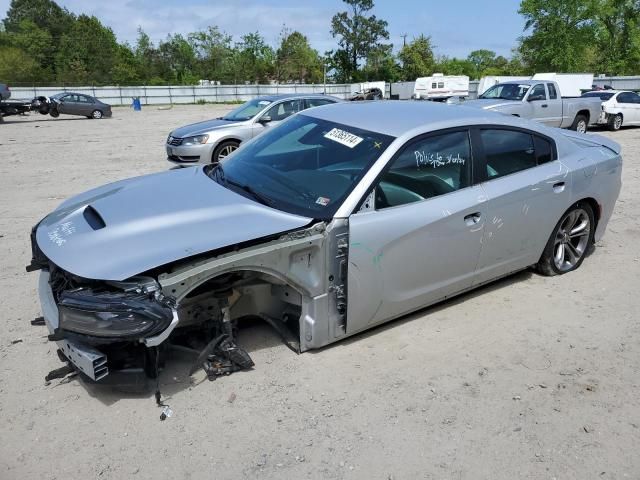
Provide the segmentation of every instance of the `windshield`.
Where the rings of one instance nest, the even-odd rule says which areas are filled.
[[[495,85],[484,92],[479,98],[482,99],[499,99],[520,101],[524,98],[531,85],[521,84],[515,84],[505,83]]]
[[[223,120],[238,121],[244,121],[249,120],[262,110],[267,106],[272,103],[270,100],[258,99],[253,99],[243,104],[226,115],[222,118]]]
[[[593,92],[588,92],[583,94],[582,97],[588,98],[589,97],[597,97],[601,99],[602,101],[606,101],[612,98],[615,94],[616,93],[606,92],[595,91]]]
[[[299,215],[320,219],[330,219],[347,196],[374,162],[393,141],[392,137],[299,114],[269,130],[220,163],[220,167],[208,166],[204,171],[215,181],[241,194],[277,209]]]

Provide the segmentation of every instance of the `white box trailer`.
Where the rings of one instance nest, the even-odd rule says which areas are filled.
[[[547,73],[538,73],[531,78],[534,80],[546,80],[555,81],[558,85],[561,97],[577,97],[581,96],[583,90],[592,90],[594,75],[592,74],[569,74]]]
[[[524,76],[485,76],[480,79],[478,87],[477,94],[479,96],[491,87],[497,84],[510,81],[524,80],[528,80],[532,77]]]
[[[417,99],[436,100],[444,100],[453,97],[465,97],[469,95],[469,76],[447,76],[441,73],[435,73],[429,77],[421,77],[416,79],[413,98]]]

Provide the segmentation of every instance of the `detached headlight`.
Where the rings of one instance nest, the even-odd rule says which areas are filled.
[[[208,141],[209,135],[198,135],[196,136],[188,137],[183,139],[182,144],[183,145],[193,145],[204,144]]]
[[[171,322],[173,315],[170,308],[151,299],[147,295],[118,292],[97,293],[88,289],[61,293],[59,305],[59,325],[62,330],[97,337],[106,337],[126,339],[153,336],[168,327]]]

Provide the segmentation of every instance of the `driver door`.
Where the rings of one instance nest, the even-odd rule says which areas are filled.
[[[364,203],[363,207],[349,218],[349,252],[348,273],[347,334],[354,333],[436,302],[471,286],[479,259],[486,216],[486,204],[482,186],[473,186],[470,135],[468,129],[458,129],[419,137],[409,142],[394,158],[376,183],[374,193]]]

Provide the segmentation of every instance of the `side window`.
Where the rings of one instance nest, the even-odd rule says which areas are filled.
[[[532,89],[529,95],[529,97],[540,96],[544,99],[546,99],[547,98],[545,89],[544,84],[536,84]]]
[[[437,83],[433,82],[431,85],[432,90],[433,89],[437,88]]]
[[[554,160],[553,148],[551,142],[544,138],[534,135],[534,141],[536,156],[537,164],[540,165]]]
[[[439,82],[438,84],[438,88],[444,88],[444,82]]]
[[[287,118],[293,114],[301,110],[301,101],[297,99],[283,102],[273,106],[265,114],[266,116],[270,116],[273,121],[278,121],[283,120]]]
[[[636,94],[638,93],[633,93],[632,96],[632,103],[640,104],[640,95]]]
[[[485,154],[488,180],[507,175],[531,168],[537,166],[536,152],[534,146],[532,134],[518,131],[494,129],[480,130],[480,136],[483,146]]]
[[[625,92],[618,95],[617,100],[618,103],[635,103],[634,100],[634,94],[629,92]]]
[[[307,108],[310,108],[325,105],[334,103],[332,100],[319,98],[312,98],[306,100],[307,104]]]
[[[427,137],[410,142],[393,162],[388,170],[383,174],[375,191],[377,209],[392,207],[415,202],[456,191],[470,185],[471,169],[471,152],[468,131],[464,130]]]
[[[554,84],[550,83],[548,83],[547,86],[549,93],[549,98],[552,99],[557,99],[557,94],[556,89]]]
[[[79,101],[83,103],[93,103],[93,100],[90,98],[84,95],[79,95]]]

